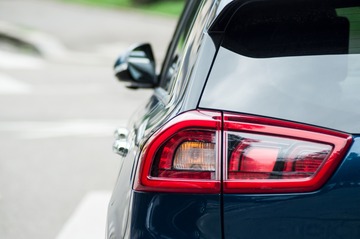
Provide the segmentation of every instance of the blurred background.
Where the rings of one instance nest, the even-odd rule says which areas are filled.
[[[133,111],[143,103],[151,95],[151,90],[132,91],[127,89],[113,77],[112,68],[115,58],[131,44],[139,42],[151,42],[159,65],[160,65],[183,5],[184,1],[136,0],[0,0],[0,239],[7,239],[66,239],[81,239],[104,238],[107,203],[117,176],[120,157],[112,153],[113,133],[116,128],[124,126]]]

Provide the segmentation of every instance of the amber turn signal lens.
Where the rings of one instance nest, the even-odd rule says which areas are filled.
[[[207,171],[215,171],[216,167],[215,148],[215,144],[211,143],[199,142],[183,142],[178,148],[175,155],[173,165],[173,169],[184,170]]]

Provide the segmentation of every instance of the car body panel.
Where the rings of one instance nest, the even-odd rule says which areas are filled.
[[[180,238],[214,238],[212,239],[221,238],[221,214],[220,195],[180,194],[148,193],[138,192],[134,192],[133,206],[131,226],[131,234],[130,238]]]
[[[109,238],[124,238],[129,229],[129,222],[131,214],[131,203],[133,195],[133,188],[134,178],[136,171],[137,161],[146,136],[152,134],[154,129],[164,123],[170,115],[161,100],[159,100],[159,96],[153,95],[149,100],[145,107],[139,109],[130,120],[128,129],[129,133],[126,141],[128,142],[129,146],[128,152],[126,156],[121,158],[121,163],[120,170],[109,205],[108,214],[108,218],[111,218],[111,221],[108,221],[107,233]]]

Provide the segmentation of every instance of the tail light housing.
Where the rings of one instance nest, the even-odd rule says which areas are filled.
[[[178,116],[167,124],[152,137],[144,147],[139,169],[137,175],[134,188],[139,191],[176,192],[199,193],[220,193],[221,179],[220,177],[221,171],[219,146],[221,145],[221,115],[219,112],[197,111],[191,111]]]
[[[341,161],[351,143],[351,139],[349,135],[320,128],[284,121],[244,115],[227,114],[223,115],[219,112],[201,111],[191,111],[178,116],[167,124],[152,137],[145,146],[142,153],[134,188],[139,191],[202,193],[278,193],[307,192],[319,189],[330,177]]]

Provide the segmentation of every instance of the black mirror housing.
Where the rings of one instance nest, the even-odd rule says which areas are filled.
[[[156,72],[156,66],[152,49],[150,44],[146,43],[142,44],[139,44],[131,47],[115,61],[114,70],[115,75],[119,81],[124,81],[130,83],[126,86],[131,89],[144,88],[153,88],[158,85],[158,78]]]

